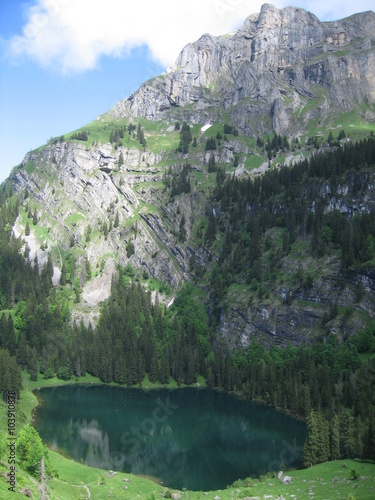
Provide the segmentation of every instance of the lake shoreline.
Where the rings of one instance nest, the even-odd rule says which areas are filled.
[[[348,488],[356,487],[355,493],[357,500],[370,498],[374,495],[375,463],[347,459],[320,464],[307,469],[298,470],[289,472],[293,483],[286,485],[281,484],[277,479],[236,481],[236,484],[224,490],[218,490],[207,492],[213,498],[216,494],[223,500],[233,500],[234,496],[257,496],[262,499],[264,495],[289,496],[293,494],[299,498],[301,491],[306,491],[306,483],[312,483],[318,497],[325,498],[331,497],[347,499],[348,495]],[[52,491],[51,499],[69,500],[77,497],[78,492],[87,497],[86,485],[90,490],[92,497],[99,498],[106,498],[111,493],[127,500],[132,500],[137,497],[146,500],[170,495],[172,490],[156,484],[146,479],[123,473],[119,473],[110,480],[107,476],[107,471],[85,466],[76,461],[70,460],[55,452],[50,450],[50,458],[60,477],[49,479],[48,483]],[[23,389],[18,405],[18,414],[17,433],[27,423],[31,422],[31,410],[37,406],[38,402],[36,397],[31,391],[38,387],[64,385],[82,383],[81,379],[77,381],[47,381],[41,380],[29,384],[28,390]],[[18,468],[18,478],[24,484],[28,484],[34,496],[38,497],[38,487],[22,469]],[[186,491],[177,493],[184,499],[197,500],[202,498],[203,492]],[[361,481],[354,482],[350,481],[350,469],[356,469],[362,477]],[[0,423],[0,429],[5,432],[5,403],[0,403],[0,409],[3,417]],[[0,496],[6,497],[6,481],[0,481]],[[0,471],[7,471],[6,465],[0,462]],[[83,384],[88,385],[90,380],[85,380]],[[93,383],[99,381],[89,378]],[[24,372],[24,377],[30,377]],[[123,489],[126,484],[128,489]]]
[[[304,423],[265,405],[238,398],[233,395],[207,388],[200,388],[195,386],[176,388],[161,387],[150,390],[138,387],[111,386],[104,384],[79,384],[48,387],[35,392],[37,397],[42,396],[42,404],[36,413],[35,427],[45,443],[64,450],[69,456],[90,466],[136,474],[160,477],[164,484],[176,489],[205,490],[224,488],[238,479],[249,476],[258,477],[269,472],[278,472],[283,462],[287,469],[301,468],[302,462],[302,451],[306,436],[306,427]]]

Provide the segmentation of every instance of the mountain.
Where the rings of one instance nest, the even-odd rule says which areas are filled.
[[[374,315],[374,174],[373,137],[366,138],[375,130],[375,14],[369,11],[337,22],[322,23],[313,15],[297,7],[279,10],[266,3],[259,14],[250,16],[237,32],[219,37],[205,35],[182,50],[174,66],[164,74],[144,83],[139,90],[82,129],[50,140],[47,145],[28,153],[3,186],[20,200],[19,214],[12,233],[21,239],[23,255],[42,266],[51,255],[54,268],[53,281],[72,291],[69,305],[72,319],[96,323],[101,302],[109,296],[117,265],[125,267],[151,291],[158,290],[167,306],[183,283],[193,283],[196,296],[205,304],[217,342],[226,341],[231,347],[248,345],[254,337],[266,343],[301,343],[332,330],[340,339],[366,325]]]
[[[241,28],[233,33],[217,37],[206,34],[192,44],[188,44],[181,52],[174,66],[166,73],[143,84],[139,90],[116,106],[110,113],[117,117],[141,117],[153,120],[173,118],[186,119],[194,123],[221,121],[226,113],[242,133],[250,135],[268,133],[272,130],[279,134],[297,134],[307,130],[312,121],[329,127],[339,112],[356,111],[367,120],[374,121],[375,74],[374,35],[375,13],[369,12],[355,15],[338,22],[321,23],[313,14],[293,7],[280,10],[266,3],[259,14],[249,16]]]

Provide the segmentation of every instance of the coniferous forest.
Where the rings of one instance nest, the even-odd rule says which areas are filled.
[[[227,176],[218,168],[216,187],[211,197],[205,241],[210,247],[219,233],[225,237],[222,251],[210,274],[211,295],[207,310],[194,296],[192,285],[186,284],[178,293],[172,307],[167,309],[151,296],[136,279],[130,266],[118,269],[111,296],[103,305],[99,322],[95,329],[82,323],[71,326],[69,310],[52,284],[52,260],[41,267],[20,253],[22,242],[12,236],[11,229],[18,214],[19,203],[5,182],[0,189],[0,387],[2,394],[8,389],[21,390],[21,371],[26,369],[32,379],[58,377],[64,380],[88,374],[96,376],[105,383],[115,382],[129,386],[141,385],[146,375],[152,383],[168,384],[171,378],[179,384],[194,385],[203,376],[208,386],[268,404],[306,420],[309,432],[303,455],[306,466],[332,459],[351,457],[375,459],[375,323],[339,342],[329,331],[310,344],[267,348],[255,340],[244,350],[229,350],[218,339],[216,329],[227,288],[234,280],[259,288],[265,279],[262,258],[267,232],[272,226],[285,229],[284,253],[296,239],[303,238],[310,242],[313,255],[339,253],[343,273],[368,264],[375,256],[375,211],[365,212],[357,215],[325,210],[326,199],[320,194],[326,182],[334,193],[340,183],[347,182],[353,191],[364,189],[372,178],[375,164],[375,139],[371,137],[354,144],[348,144],[290,167],[269,170],[264,176],[245,180]],[[186,192],[189,170],[187,165],[180,179],[174,176],[172,182],[174,192]],[[275,269],[267,269],[270,280]],[[60,289],[70,285],[62,283]]]

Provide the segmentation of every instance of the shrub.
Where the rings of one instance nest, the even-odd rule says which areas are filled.
[[[351,480],[358,480],[359,476],[359,473],[354,469],[352,469],[351,472]]]
[[[64,380],[69,380],[71,377],[69,369],[67,366],[63,366],[65,367],[60,367],[57,373],[57,378]]]
[[[44,371],[43,378],[46,379],[50,379],[54,377],[54,373],[52,369],[53,368],[48,368]]]
[[[54,475],[54,471],[49,463],[48,450],[46,446],[45,447],[38,433],[31,425],[27,424],[20,432],[17,441],[17,455],[19,459],[21,467],[35,477],[39,479],[40,475],[40,462],[44,456],[45,462],[45,468],[47,475],[51,476]]]

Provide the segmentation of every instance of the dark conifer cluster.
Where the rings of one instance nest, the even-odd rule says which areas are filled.
[[[231,134],[235,136],[238,136],[238,130],[233,126],[228,124],[224,124],[224,134],[229,135]]]
[[[163,181],[166,187],[167,188],[171,187],[170,198],[172,198],[180,194],[185,193],[190,193],[191,187],[189,176],[191,169],[191,165],[187,163],[182,166],[182,170],[178,170],[176,169],[172,171],[172,168],[169,169],[168,174],[164,176]]]
[[[134,138],[136,137],[139,143],[145,148],[147,147],[147,141],[144,134],[144,131],[139,122],[138,127],[134,124],[125,125],[121,127],[117,127],[111,130],[109,138],[109,142],[115,145],[115,149],[120,146],[123,146],[123,140],[125,136],[126,132]]]
[[[127,129],[126,126],[121,127],[117,128],[111,130],[110,136],[109,138],[109,142],[113,144],[114,143],[120,144],[122,139],[124,139],[125,133]]]
[[[326,209],[332,198],[340,196],[337,192],[340,185],[345,187],[347,203],[351,206],[351,200],[360,195],[365,195],[374,180],[375,152],[375,139],[371,137],[356,143],[348,143],[343,147],[327,153],[316,155],[293,166],[270,169],[261,177],[240,179],[234,176],[225,178],[217,172],[217,185],[212,200],[215,216],[215,223],[212,219],[212,209],[208,218],[209,235],[205,237],[206,245],[216,242],[216,228],[223,241],[218,261],[211,274],[212,298],[212,321],[217,321],[220,314],[220,303],[225,296],[227,287],[235,281],[251,284],[262,293],[262,281],[276,280],[279,260],[289,253],[293,244],[299,239],[310,242],[312,256],[319,257],[333,254],[340,255],[342,271],[359,268],[375,258],[375,205],[365,212],[350,210],[342,213],[337,209]],[[265,266],[264,254],[272,245],[268,232],[275,228],[282,230],[282,248],[271,250],[271,258]],[[300,276],[301,286],[308,286],[310,276]]]
[[[216,150],[217,147],[216,140],[214,137],[210,137],[206,139],[205,149],[208,150]]]
[[[81,132],[77,132],[73,133],[71,137],[70,138],[71,140],[75,140],[86,141],[88,140],[88,133],[85,131],[79,131]]]

